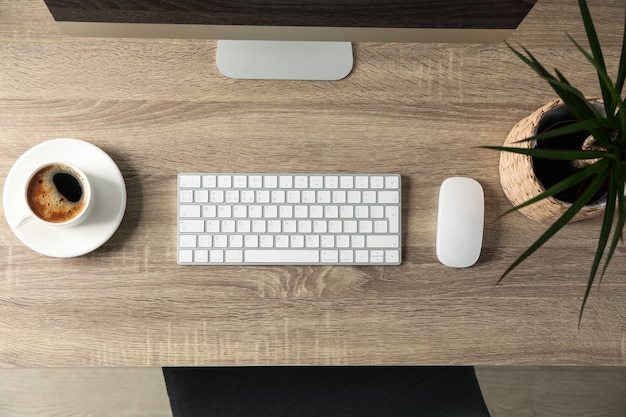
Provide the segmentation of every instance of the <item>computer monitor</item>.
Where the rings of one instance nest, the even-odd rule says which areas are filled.
[[[514,31],[536,2],[536,0],[94,0],[86,1],[64,0],[44,0],[63,33],[78,36],[207,39],[218,40],[216,63],[220,71],[227,77],[253,79],[311,79],[334,80],[342,79],[350,73],[353,65],[352,42],[439,42],[490,43],[503,41]]]

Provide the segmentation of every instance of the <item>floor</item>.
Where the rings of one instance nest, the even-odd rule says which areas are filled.
[[[160,368],[102,368],[80,369],[0,369],[0,417],[48,416],[101,417],[107,416],[126,417],[172,417]],[[584,416],[621,417],[626,416],[626,368],[620,367],[603,368],[595,367],[479,367],[476,371],[486,401],[493,417],[563,416],[572,417]]]

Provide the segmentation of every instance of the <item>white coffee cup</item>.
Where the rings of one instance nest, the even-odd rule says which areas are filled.
[[[94,207],[94,197],[91,183],[85,173],[74,165],[66,162],[49,162],[34,169],[26,182],[23,195],[26,211],[13,220],[14,227],[19,227],[33,220],[48,225],[58,227],[67,227],[77,225],[86,219]]]

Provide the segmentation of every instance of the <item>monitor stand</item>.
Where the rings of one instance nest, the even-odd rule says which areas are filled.
[[[351,72],[353,64],[352,44],[348,42],[277,41],[255,40],[251,41],[231,40],[218,40],[216,61],[218,69],[225,77],[240,79],[306,80],[339,80],[344,78]]]

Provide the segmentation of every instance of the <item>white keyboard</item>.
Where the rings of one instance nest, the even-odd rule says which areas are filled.
[[[401,180],[400,175],[288,174],[179,173],[178,178],[177,260],[180,265],[399,265],[402,259],[401,242]]]

